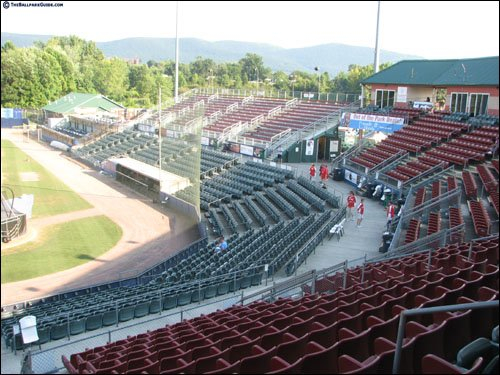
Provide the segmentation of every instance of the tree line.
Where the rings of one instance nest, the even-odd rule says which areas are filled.
[[[150,60],[145,64],[133,64],[120,58],[106,58],[93,41],[87,41],[75,36],[55,37],[44,43],[37,41],[33,47],[18,48],[8,40],[1,49],[1,107],[39,108],[71,92],[100,93],[127,107],[152,107],[158,102],[158,87],[162,87],[162,96],[172,98],[174,89],[175,63],[169,60],[159,62]],[[347,72],[341,72],[332,79],[327,72],[313,73],[295,71],[290,74],[282,71],[273,71],[264,65],[261,55],[249,53],[237,62],[217,63],[211,59],[199,57],[192,63],[179,63],[179,93],[198,87],[218,87],[236,89],[252,89],[266,87],[284,91],[318,91],[318,84],[322,92],[360,93],[359,82],[373,74],[373,66],[350,65]],[[390,63],[382,64],[381,69],[388,67]]]

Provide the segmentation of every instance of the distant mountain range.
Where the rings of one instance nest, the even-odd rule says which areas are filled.
[[[179,42],[179,57],[181,62],[188,63],[193,61],[199,56],[212,59],[216,62],[236,62],[244,57],[246,53],[255,53],[263,58],[264,65],[275,71],[280,70],[289,73],[295,70],[313,72],[316,66],[320,67],[320,71],[327,71],[332,78],[342,71],[347,71],[349,64],[367,65],[373,63],[374,57],[374,48],[353,46],[340,44],[326,44],[309,47],[288,49],[266,44],[232,41],[224,41],[210,42],[193,38],[181,38]],[[97,47],[108,57],[118,57],[131,59],[138,58],[144,63],[150,60],[158,61],[175,59],[175,38],[142,38],[130,38],[106,42],[96,42]],[[54,36],[5,33],[1,32],[1,46],[9,39],[18,47],[32,46],[35,41],[45,42]],[[421,59],[421,57],[382,50],[380,54],[380,62],[396,62],[409,59]]]

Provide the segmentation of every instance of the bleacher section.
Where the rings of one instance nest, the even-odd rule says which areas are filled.
[[[117,285],[105,290],[86,289],[77,293],[73,293],[53,301],[39,301],[15,310],[13,316],[2,322],[5,338],[13,345],[11,329],[13,322],[28,314],[36,316],[40,329],[47,329],[51,341],[146,315],[210,298],[260,284],[264,271],[264,265],[268,264],[267,275],[271,276],[278,272],[302,250],[301,257],[310,253],[317,244],[309,241],[312,237],[320,240],[336,219],[332,216],[331,202],[338,204],[338,198],[322,189],[320,196],[310,187],[314,184],[294,181],[294,172],[251,161],[235,166],[215,177],[204,179],[201,184],[202,202],[210,228],[211,236],[225,235],[230,249],[224,253],[215,252],[216,241],[170,266],[147,285],[122,286]],[[207,199],[218,198],[218,204],[211,207]],[[223,157],[217,153],[208,150],[207,155]],[[189,189],[178,192],[187,195]],[[287,213],[289,220],[282,220]],[[73,330],[73,326],[81,327]]]
[[[106,372],[131,373],[372,373],[382,374],[392,373],[400,312],[409,309],[464,303],[498,300],[498,237],[470,243],[448,245],[433,252],[429,263],[429,253],[420,253],[397,259],[374,262],[315,280],[315,294],[307,284],[303,286],[305,295],[299,299],[281,298],[272,302],[256,301],[246,305],[237,305],[102,346],[88,349],[82,352],[63,355],[62,360],[69,373],[102,373]],[[495,350],[478,360],[474,357],[470,359],[470,366],[480,373],[498,354],[498,338],[492,332],[498,324],[498,306],[493,308],[412,316],[405,326],[399,373],[436,373],[435,358],[429,359],[431,355],[448,364],[451,370],[460,349],[479,338],[496,340]]]
[[[413,117],[409,124],[392,134],[375,146],[359,151],[349,159],[348,164],[360,166],[354,169],[370,174],[380,171],[380,176],[394,186],[400,185],[404,189],[411,184],[447,168],[451,165],[465,169],[470,165],[479,165],[497,153],[499,145],[498,128],[477,122],[473,124],[460,122],[454,117],[450,120],[446,120],[442,114],[421,114]],[[491,177],[486,169],[479,167],[484,178],[491,182]],[[467,187],[471,189],[469,193],[474,194],[474,187],[467,180]]]
[[[271,142],[273,138],[289,131],[292,132],[302,130],[316,121],[333,113],[339,110],[341,106],[330,103],[317,103],[302,101],[295,106],[290,107],[290,109],[283,109],[281,112],[269,117],[258,124],[254,130],[243,132],[242,137],[251,138],[266,142]]]

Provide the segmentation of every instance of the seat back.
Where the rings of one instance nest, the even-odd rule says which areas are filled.
[[[23,341],[24,344],[28,344],[39,340],[38,334],[36,326],[36,317],[31,315],[30,316],[26,316],[20,319],[19,323]]]

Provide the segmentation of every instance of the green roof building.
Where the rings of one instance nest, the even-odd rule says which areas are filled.
[[[388,68],[373,75],[361,82],[363,94],[369,89],[371,94],[371,103],[382,108],[387,106],[402,107],[413,106],[417,103],[431,102],[436,107],[454,112],[465,112],[475,115],[482,114],[499,115],[499,56],[470,59],[436,60],[407,60],[401,61]]]
[[[43,108],[47,113],[47,117],[60,117],[71,114],[90,114],[100,112],[112,112],[124,110],[125,108],[105,96],[98,94],[93,94],[75,93],[73,92],[69,94],[43,107]]]

